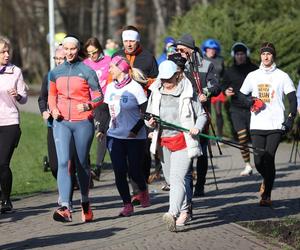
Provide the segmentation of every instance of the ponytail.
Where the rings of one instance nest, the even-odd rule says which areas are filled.
[[[130,77],[134,80],[141,84],[143,86],[145,86],[147,84],[148,80],[144,73],[139,69],[137,68],[131,68],[130,73]]]

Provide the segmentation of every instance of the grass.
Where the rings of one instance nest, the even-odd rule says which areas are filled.
[[[50,171],[46,172],[43,171],[43,166],[42,161],[44,156],[47,155],[47,144],[46,140],[47,132],[47,128],[40,115],[31,113],[21,112],[21,125],[22,135],[18,146],[14,152],[11,163],[11,167],[13,174],[13,181],[12,196],[19,196],[31,194],[39,192],[51,191],[56,190],[56,181],[53,177]],[[95,162],[96,157],[95,140],[94,140],[91,151],[91,162]],[[107,153],[106,161],[109,161]]]
[[[247,222],[243,222],[239,223],[239,224],[252,230],[265,238],[271,242],[283,243],[287,245],[282,249],[300,249],[300,219],[293,217],[286,217],[279,220],[255,221]]]

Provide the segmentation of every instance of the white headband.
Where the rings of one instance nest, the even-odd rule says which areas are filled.
[[[74,37],[67,37],[63,39],[62,44],[65,45],[67,43],[74,43],[79,49],[80,47],[80,42]]]
[[[140,41],[140,37],[139,33],[133,30],[126,30],[122,32],[122,40],[124,41],[129,40],[136,41]]]

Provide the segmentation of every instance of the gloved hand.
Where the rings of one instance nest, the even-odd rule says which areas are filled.
[[[208,98],[210,97],[211,93],[207,87],[206,87],[202,89],[203,94]]]
[[[287,118],[282,124],[282,128],[281,128],[284,134],[288,133],[291,129],[292,129],[295,116],[294,116],[290,113]]]
[[[263,109],[265,108],[265,104],[261,99],[254,97],[252,98],[253,102],[250,110],[252,111],[250,112],[254,112],[257,113]]]

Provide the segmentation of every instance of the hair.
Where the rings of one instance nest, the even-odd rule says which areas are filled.
[[[0,35],[0,44],[1,44],[5,45],[3,47],[7,46],[9,49],[10,50],[11,49],[11,45],[10,41],[7,37]]]
[[[136,31],[136,32],[140,33],[138,29],[134,26],[132,25],[127,25],[129,26],[125,26],[123,29],[123,31],[130,30]]]
[[[92,37],[90,38],[85,42],[84,47],[84,51],[87,57],[87,47],[92,46],[93,46],[98,49],[100,53],[103,53],[103,49],[99,41],[96,37]]]
[[[139,83],[143,86],[145,86],[147,84],[148,80],[146,76],[140,69],[136,68],[132,68],[130,73],[130,77],[134,80]]]
[[[270,52],[273,56],[275,60],[276,56],[276,50],[274,44],[270,42],[266,42],[262,43],[260,50],[260,54],[266,51]]]

